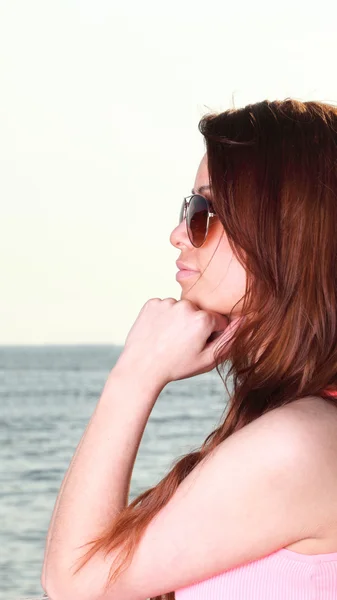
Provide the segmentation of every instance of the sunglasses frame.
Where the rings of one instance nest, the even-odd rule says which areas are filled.
[[[181,223],[186,217],[187,212],[191,199],[195,196],[199,196],[203,198],[206,202],[207,207],[208,211],[206,229],[204,240],[200,246],[196,246],[193,242],[189,230],[187,226],[187,219],[186,222],[186,227],[189,239],[192,245],[197,248],[200,248],[206,241],[209,229],[209,221],[211,217],[217,217],[216,213],[212,212],[210,209],[211,203],[206,197],[201,194],[193,194],[183,198],[184,203],[183,206],[183,217]]]

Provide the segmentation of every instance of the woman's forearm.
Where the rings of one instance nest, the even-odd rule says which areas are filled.
[[[55,506],[48,532],[41,582],[44,589],[48,586],[48,582],[56,576],[71,574],[70,570],[74,563],[89,547],[78,549],[78,547],[98,536],[111,521],[117,513],[127,506],[132,472],[142,436],[153,407],[163,387],[134,371],[116,366],[109,375],[98,403],[73,457],[63,481]]]

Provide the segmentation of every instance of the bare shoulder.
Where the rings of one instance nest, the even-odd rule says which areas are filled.
[[[313,414],[324,417],[325,415],[334,416],[334,414],[337,421],[337,397],[335,401],[334,400],[328,401],[319,396],[306,396],[295,401],[283,407],[289,410],[301,411],[308,415]]]
[[[335,406],[330,402],[318,396],[308,396],[296,400],[286,405],[274,409],[267,412],[237,432],[242,435],[255,435],[258,431],[262,434],[272,431],[273,435],[275,434],[275,442],[281,441],[286,442],[291,446],[295,447],[296,442],[301,443],[308,439],[308,434],[312,441],[319,439],[319,436],[330,434],[336,439],[336,448],[337,446],[337,400]],[[314,438],[310,437],[314,434]]]
[[[307,523],[306,534],[303,538],[287,547],[303,554],[333,552],[337,550],[337,506],[336,502],[337,492],[337,403],[327,401],[320,397],[310,396],[298,400],[284,407],[279,413],[280,422],[290,423],[290,428],[296,435],[296,456],[304,474],[312,474],[311,480],[312,484],[303,503],[307,517]],[[312,464],[312,470],[308,469]]]
[[[326,440],[326,444],[323,444],[322,449],[327,446],[331,446],[331,441],[336,440],[336,450],[337,448],[337,403],[328,401],[318,396],[308,396],[299,399],[281,408],[278,415],[284,422],[288,419],[296,428],[296,426],[305,433],[314,434],[319,437],[314,439],[320,439],[321,435]]]
[[[232,435],[233,443],[239,451],[240,447],[253,447],[258,451],[265,452],[268,444],[268,459],[298,478],[302,478],[307,483],[312,482],[311,496],[314,502],[321,501],[323,506],[331,512],[331,507],[324,504],[337,496],[337,405],[320,397],[310,396],[301,398],[286,405],[271,410]],[[234,436],[238,436],[235,445]],[[337,517],[337,504],[335,512]]]
[[[296,456],[300,457],[302,452],[311,459],[319,460],[323,458],[325,460],[328,453],[337,459],[337,405],[318,396],[307,396],[269,412],[262,416],[258,421],[257,426],[261,428],[271,426],[275,428],[279,433],[279,439],[283,440],[291,452],[296,450]]]

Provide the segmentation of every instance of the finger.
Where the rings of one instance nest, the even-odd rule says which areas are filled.
[[[221,331],[216,331],[211,334],[205,347],[205,351],[208,358],[208,360],[212,360],[215,351],[217,347],[223,344],[225,349],[227,343],[232,340],[233,336],[241,321],[240,317],[233,319],[225,329]]]
[[[222,335],[229,325],[229,320],[226,316],[216,312],[212,311],[208,311],[208,315],[212,317],[210,321],[209,334],[205,344],[208,344],[216,339]]]
[[[229,326],[230,322],[228,317],[227,316],[217,312],[213,311],[206,311],[213,317],[211,325],[211,331],[212,333],[217,332],[222,332]]]

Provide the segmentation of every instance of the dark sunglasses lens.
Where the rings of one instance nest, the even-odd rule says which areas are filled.
[[[188,233],[191,241],[195,247],[200,247],[204,243],[207,231],[208,217],[208,205],[206,200],[203,196],[195,195],[191,199],[188,208],[186,217]]]

